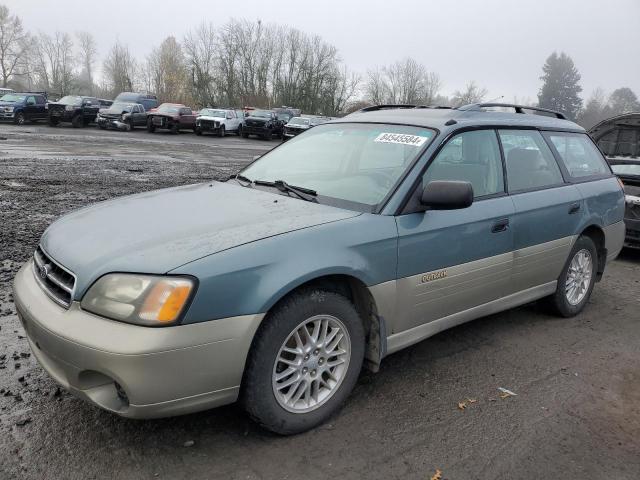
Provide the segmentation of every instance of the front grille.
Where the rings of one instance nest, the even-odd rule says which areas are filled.
[[[219,128],[219,123],[218,121],[206,120],[201,120],[200,123],[201,126],[205,128],[211,128],[215,129]]]
[[[69,308],[72,301],[72,296],[75,285],[75,278],[74,274],[55,262],[52,258],[48,256],[39,245],[34,254],[34,275],[40,286],[51,299],[61,306]]]

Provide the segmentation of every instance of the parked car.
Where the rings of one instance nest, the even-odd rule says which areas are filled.
[[[147,124],[147,114],[143,105],[134,103],[123,103],[117,102],[106,109],[101,109],[98,114],[96,120],[97,125],[102,129],[113,128],[130,131],[137,127],[145,127]]]
[[[281,137],[283,130],[284,122],[278,119],[275,112],[268,110],[252,110],[249,117],[246,118],[242,132],[242,137],[247,138],[251,135],[255,135],[267,140],[271,140],[274,136]]]
[[[41,93],[9,93],[4,95],[0,99],[0,119],[5,120],[9,120],[18,125],[23,125],[26,121],[34,122],[40,120],[47,119],[46,102],[45,96]]]
[[[206,132],[211,132],[216,134],[223,138],[227,132],[233,132],[238,135],[241,135],[244,122],[244,115],[239,116],[237,110],[229,109],[205,108],[200,111],[196,120],[196,127],[195,132],[198,136]]]
[[[296,108],[285,106],[277,107],[272,110],[277,114],[278,118],[282,120],[286,123],[292,118],[301,116],[301,110]]]
[[[605,155],[613,171],[620,179],[624,185],[626,206],[625,215],[626,233],[625,246],[633,248],[640,248],[640,112],[636,112],[614,117],[606,120],[593,127],[589,132]]]
[[[330,119],[326,117],[293,117],[289,122],[284,125],[282,140],[285,141],[296,136],[301,133],[313,127],[329,121]]]
[[[155,110],[147,113],[147,130],[152,133],[157,129],[166,129],[176,134],[181,130],[189,129],[195,132],[196,126],[196,116],[189,107],[181,104],[163,103]]]
[[[4,95],[10,93],[14,93],[14,90],[10,88],[0,88],[0,95]]]
[[[68,95],[63,97],[57,102],[47,102],[48,120],[50,126],[56,126],[61,122],[70,122],[76,128],[83,127],[95,121],[97,115],[100,108],[100,103],[98,99],[94,97],[82,96]]]
[[[298,433],[322,423],[342,405],[357,381],[363,362],[375,372],[385,356],[466,321],[542,299],[561,316],[572,317],[587,307],[594,284],[602,277],[606,264],[618,255],[624,240],[624,192],[585,130],[558,114],[550,116],[484,111],[485,103],[447,110],[375,107],[318,126],[262,156],[225,182],[214,181],[118,198],[65,215],[46,230],[32,258],[19,270],[14,282],[15,305],[35,358],[52,377],[75,395],[118,415],[136,418],[165,417],[222,405],[240,399],[250,415],[266,428],[282,434]],[[558,142],[570,139],[583,146],[586,169],[576,168]]]
[[[114,103],[135,103],[143,105],[143,106],[147,112],[152,110],[158,107],[158,101],[156,96],[151,94],[131,92],[123,92],[118,94],[114,100]]]

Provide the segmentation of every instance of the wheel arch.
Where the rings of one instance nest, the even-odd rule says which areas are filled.
[[[600,281],[603,275],[606,263],[607,256],[606,241],[605,233],[601,226],[594,224],[590,224],[582,230],[579,236],[585,236],[589,238],[594,242],[598,256],[598,262],[596,276],[596,281]]]
[[[381,361],[386,351],[386,330],[384,320],[378,313],[378,309],[375,299],[367,285],[364,281],[351,273],[324,273],[290,284],[273,297],[268,304],[263,322],[268,321],[269,313],[276,309],[285,299],[299,291],[307,289],[320,289],[337,293],[346,297],[352,302],[362,321],[365,332],[365,365],[369,370],[377,372]],[[260,331],[259,327],[252,341],[252,345]]]

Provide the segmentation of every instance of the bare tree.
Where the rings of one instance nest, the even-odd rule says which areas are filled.
[[[373,104],[423,104],[428,105],[433,104],[442,86],[441,78],[434,72],[429,72],[425,66],[410,58],[406,58],[391,65],[369,71],[365,89],[366,98]]]
[[[453,96],[452,101],[453,106],[457,107],[469,104],[481,102],[486,96],[488,92],[486,88],[478,86],[474,81],[470,81],[462,91],[458,90],[454,92]]]
[[[135,89],[136,63],[127,46],[117,43],[112,47],[104,61],[103,66],[103,79],[105,83],[105,89],[113,96],[125,91],[131,91]]]
[[[83,93],[93,95],[95,90],[94,79],[94,67],[96,60],[97,49],[95,40],[93,36],[90,32],[83,31],[75,33],[78,41],[78,59],[81,66],[81,71],[78,77],[78,84]]]
[[[61,95],[66,95],[73,89],[75,78],[74,70],[75,66],[75,58],[73,54],[73,42],[68,33],[57,32],[52,36],[40,32],[36,45],[35,61],[34,70],[37,85],[44,89],[49,90]]]
[[[2,76],[2,86],[6,87],[10,79],[20,71],[20,67],[23,67],[29,49],[32,44],[31,38],[25,30],[19,17],[11,15],[7,7],[0,4],[0,72]],[[27,72],[21,71],[21,75]]]
[[[169,101],[174,102],[191,103],[191,99],[189,91],[186,87],[187,83],[187,71],[185,59],[181,46],[174,37],[170,36],[165,39],[159,46],[153,49],[147,60],[147,70],[153,90],[161,101],[165,102]]]
[[[214,106],[219,95],[218,79],[219,75],[217,66],[218,60],[216,53],[218,42],[217,28],[211,23],[202,23],[199,27],[185,35],[183,44],[191,86],[191,95],[198,106]]]

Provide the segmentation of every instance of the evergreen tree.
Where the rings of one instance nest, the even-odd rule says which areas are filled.
[[[614,115],[619,115],[636,111],[640,111],[640,103],[635,93],[629,87],[622,87],[614,91],[609,98],[609,102]]]
[[[576,118],[582,106],[582,100],[578,94],[583,90],[579,84],[581,77],[571,58],[562,51],[559,55],[555,52],[548,57],[543,67],[543,75],[539,78],[544,82],[538,95],[539,107],[548,108],[562,112],[571,119]]]

